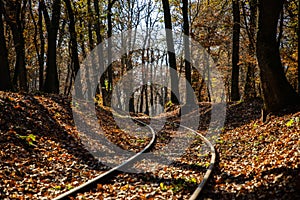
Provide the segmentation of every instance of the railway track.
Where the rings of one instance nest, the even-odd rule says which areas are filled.
[[[68,199],[68,197],[73,197],[77,194],[82,193],[89,191],[94,188],[96,188],[98,183],[102,183],[107,181],[113,178],[119,173],[127,166],[131,166],[140,159],[142,159],[145,152],[149,152],[154,146],[157,138],[157,133],[154,128],[147,124],[137,119],[133,119],[137,122],[147,127],[151,133],[151,139],[149,143],[139,152],[134,155],[124,162],[119,165],[114,167],[111,169],[88,181],[83,184],[68,191],[54,198],[54,200]],[[213,146],[208,139],[196,131],[188,127],[172,122],[165,122],[174,127],[177,126],[199,136],[204,143],[209,147],[210,154],[211,156],[208,168],[207,169],[200,184],[197,187],[189,198],[191,200],[197,199],[210,176],[215,163],[216,155],[215,150]]]

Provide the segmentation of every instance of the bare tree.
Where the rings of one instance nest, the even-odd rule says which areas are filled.
[[[189,28],[190,30],[189,25],[188,6],[188,0],[183,0],[182,2],[183,24],[184,40],[184,52],[185,62],[184,60],[185,65],[185,69],[186,87],[186,104],[189,105],[192,103],[193,99],[193,94],[192,96],[193,91],[191,89],[191,84],[192,86],[191,79],[191,73],[190,54],[190,46],[189,37],[190,35]]]
[[[260,0],[258,5],[259,13],[256,51],[260,70],[260,75],[262,91],[262,96],[264,101],[263,114],[263,121],[268,113],[279,110],[285,106],[293,104],[299,104],[299,97],[287,80],[284,73],[283,67],[281,61],[279,49],[277,41],[277,29],[278,21],[280,13],[283,8],[283,1],[264,0]]]
[[[23,32],[24,34],[24,29],[25,9],[27,2],[26,0],[22,1],[5,1],[5,3],[4,4],[2,0],[0,2],[0,8],[2,13],[4,14],[6,22],[8,23],[12,31],[13,39],[15,48],[16,56],[16,61],[14,74],[13,81],[14,87],[17,87],[19,81],[19,86],[20,90],[24,91],[28,91],[27,78],[27,73],[25,59],[25,42]]]
[[[52,10],[51,19],[46,7],[44,0],[42,0],[41,3],[43,13],[46,25],[46,27],[48,35],[48,43],[47,60],[46,77],[44,86],[44,90],[45,92],[54,93],[59,93],[59,83],[57,67],[57,44],[56,46],[57,39],[57,35],[59,27],[59,23],[61,11],[61,1],[59,0],[54,0],[52,6]]]
[[[176,56],[175,54],[173,38],[172,27],[170,9],[169,0],[162,0],[164,15],[164,19],[166,34],[167,43],[168,55],[170,67],[172,70],[170,71],[171,77],[171,102],[178,105],[179,103],[179,88],[178,84],[179,84],[177,72],[176,60]]]
[[[70,36],[71,46],[71,59],[72,63],[71,63],[73,71],[72,74],[73,79],[74,81],[77,74],[80,76],[80,74],[78,74],[80,66],[78,55],[78,49],[77,36],[75,28],[75,19],[73,9],[70,0],[64,0],[67,10],[70,22],[69,25]],[[82,96],[82,89],[80,85],[78,84],[81,82],[78,82],[75,89],[76,93],[77,96],[80,97]]]
[[[250,13],[249,26],[248,23],[248,19],[247,19],[245,7],[246,7],[244,1],[242,4],[244,20],[244,22],[246,26],[246,30],[248,37],[249,41],[248,52],[250,57],[250,61],[247,62],[247,70],[245,87],[244,96],[244,100],[251,99],[256,97],[255,78],[255,69],[256,65],[255,54],[255,42],[256,44],[255,37],[256,33],[257,17],[257,0],[250,0],[249,4],[250,8]]]
[[[239,0],[234,0],[232,1],[233,19],[233,28],[232,47],[232,71],[231,96],[231,100],[233,101],[237,101],[240,99],[239,88],[239,57],[240,29],[240,15]]]
[[[11,88],[11,83],[9,67],[8,56],[8,50],[7,50],[5,38],[4,33],[4,27],[2,17],[3,16],[0,8],[0,64],[1,62],[0,69],[0,90],[4,91],[12,89]]]

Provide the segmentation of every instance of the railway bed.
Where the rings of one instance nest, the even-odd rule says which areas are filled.
[[[214,148],[210,141],[198,132],[188,127],[171,122],[165,122],[163,130],[157,130],[160,128],[155,126],[155,122],[161,126],[160,120],[152,120],[151,126],[144,122],[135,118],[136,122],[148,128],[151,136],[150,140],[146,146],[140,151],[125,161],[118,165],[92,179],[54,198],[54,200],[67,199],[150,199],[194,199],[198,198],[202,190],[212,171],[215,161],[216,156]],[[166,144],[161,144],[167,138],[166,135],[170,135],[169,140],[172,140],[172,132],[176,132],[179,127],[190,134],[194,134],[196,139],[189,148],[183,153],[182,157],[174,160],[168,164],[161,164],[156,161],[152,164],[148,161],[144,159],[148,152],[154,152],[155,149],[159,149]],[[155,164],[155,170],[143,173],[124,172],[124,169],[134,166],[141,169],[142,171]],[[206,145],[206,152],[203,151],[202,144]],[[155,157],[156,154],[150,155]],[[168,158],[168,155],[164,157]],[[169,134],[164,133],[169,132]]]

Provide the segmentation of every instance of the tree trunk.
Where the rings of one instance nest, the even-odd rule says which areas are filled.
[[[107,46],[108,52],[108,64],[109,64],[107,69],[108,77],[108,94],[110,94],[111,96],[113,85],[113,81],[112,56],[112,43],[111,39],[112,35],[112,8],[116,0],[109,0],[108,2],[107,15],[107,19],[108,27],[107,31],[108,43],[108,48]],[[109,103],[111,102],[106,102]]]
[[[252,60],[248,61],[247,64],[247,70],[245,87],[244,96],[244,100],[252,99],[256,97],[255,75],[255,67],[256,65],[254,61],[255,55],[255,36],[257,21],[257,0],[250,0],[250,16],[249,25],[248,27],[247,21],[245,7],[244,2],[243,5],[243,10],[244,20],[246,25],[246,29],[249,41],[249,45],[248,49],[249,55],[250,56]]]
[[[299,103],[299,97],[287,80],[285,76],[283,68],[280,57],[280,54],[277,42],[277,29],[278,21],[280,13],[283,8],[283,1],[264,0],[260,0],[258,8],[259,8],[259,16],[257,38],[257,55],[260,72],[262,95],[264,102],[264,107],[263,107],[265,115],[271,112],[276,111],[288,105]]]
[[[29,3],[29,7],[31,19],[34,27],[34,34],[33,41],[35,48],[38,60],[40,63],[41,59],[40,52],[38,42],[38,25],[35,19],[35,18],[32,7],[32,1],[30,0],[27,2]],[[34,88],[38,88],[36,87],[37,83],[36,76],[35,75],[34,82]],[[37,73],[36,71],[35,74]]]
[[[171,16],[170,11],[169,0],[162,0],[164,15],[164,19],[166,34],[167,45],[170,68],[173,69],[170,71],[171,77],[171,102],[174,104],[179,104],[179,83],[178,79],[176,61],[176,57],[174,47],[173,36],[172,29]]]
[[[238,0],[234,0],[232,1],[233,19],[233,24],[234,22],[233,28],[232,47],[232,74],[231,93],[231,100],[233,101],[237,101],[240,99],[239,88],[239,49],[240,25],[240,13],[239,2]]]
[[[13,82],[16,86],[19,79],[19,87],[21,91],[28,91],[27,80],[27,74],[25,64],[26,66],[25,59],[25,53],[24,40],[23,33],[19,32],[22,31],[15,26],[12,27],[13,36],[16,52],[16,62],[14,78]]]
[[[145,113],[143,113],[149,116],[149,112],[150,114],[149,109],[149,105],[148,90],[148,86],[146,83],[145,88]]]
[[[59,93],[59,84],[57,68],[57,45],[56,47],[58,28],[59,30],[59,24],[61,9],[61,4],[60,0],[54,0],[54,1],[52,5],[52,17],[51,21],[50,18],[43,1],[42,2],[42,6],[48,34],[48,41],[47,60],[46,77],[44,87],[44,91],[50,93]]]
[[[38,20],[39,32],[39,36],[41,44],[40,45],[40,49],[39,66],[39,90],[42,91],[44,86],[44,63],[45,45],[45,40],[43,34],[43,22],[42,17],[43,19],[42,13],[42,9],[41,4],[40,2],[38,10],[39,16]]]
[[[91,99],[92,97],[92,90],[91,81],[89,77],[90,73],[90,71],[89,67],[86,67],[85,69],[86,85],[86,89],[85,91],[81,91],[85,93],[88,99]],[[84,36],[84,32],[81,32],[79,36],[80,38],[80,45],[82,53],[83,58],[85,59],[87,55],[86,50],[86,46]],[[83,19],[80,19],[80,26],[83,27],[84,27],[84,23]],[[88,29],[89,33],[90,31],[90,26]],[[89,21],[88,24],[90,24]],[[93,40],[92,37],[91,39]],[[82,75],[83,77],[83,74]]]
[[[14,13],[13,18],[9,15],[6,12],[3,4],[1,0],[0,3],[0,8],[2,13],[4,14],[6,21],[9,25],[12,31],[14,44],[16,55],[16,59],[15,70],[13,79],[13,83],[16,88],[18,84],[19,81],[19,89],[22,91],[28,91],[27,78],[26,66],[25,59],[25,43],[23,34],[24,28],[24,13],[21,11],[26,8],[27,1],[24,1],[22,7],[22,1],[11,2],[7,2],[6,7],[9,13]]]
[[[135,113],[134,102],[134,93],[130,96],[129,103],[129,112],[131,113]]]
[[[69,17],[70,22],[69,25],[70,37],[71,45],[72,59],[74,82],[77,75],[80,76],[80,74],[78,74],[80,66],[79,62],[78,53],[78,49],[77,36],[75,28],[75,19],[73,9],[70,0],[64,0],[66,5],[67,10]],[[79,83],[81,82],[77,82],[75,90],[77,97],[82,97],[82,88],[80,84]]]
[[[189,37],[190,35],[189,30],[189,26],[188,7],[188,0],[183,0],[182,2],[183,6],[182,7],[183,19],[183,23],[184,39],[184,50],[185,62],[184,60],[185,65],[185,69],[186,87],[186,105],[191,105],[193,101],[193,91],[191,88],[192,84],[191,79],[191,73],[190,54],[190,46]]]
[[[150,69],[150,83],[151,81],[150,88],[150,102],[151,110],[151,114],[153,117],[155,112],[156,114],[156,111],[154,105],[154,93],[153,89],[154,91],[153,77],[156,77],[155,72],[155,70],[153,70],[153,65],[155,60],[154,57],[154,52],[152,48],[151,53]]]
[[[0,69],[0,90],[5,91],[7,91],[11,89],[11,83],[9,67],[8,56],[8,51],[6,45],[5,37],[4,32],[4,27],[2,19],[2,13],[0,8],[0,64],[1,62]]]
[[[78,50],[77,46],[78,46],[77,40],[77,36],[75,28],[75,19],[73,9],[70,0],[64,0],[66,5],[67,10],[70,22],[69,24],[70,38],[71,45],[72,57],[72,61],[74,66],[75,76],[79,70],[80,65],[79,62],[78,54]]]
[[[104,50],[102,42],[103,42],[103,38],[101,34],[101,28],[102,22],[101,24],[99,5],[99,0],[94,0],[94,5],[96,16],[95,30],[96,34],[97,41],[97,45],[101,45],[97,48],[99,48],[99,61],[100,69],[101,78],[100,76],[100,82],[102,97],[103,100],[105,99],[106,90],[105,85],[105,79],[106,77],[104,71],[104,59],[103,61],[104,55]],[[103,101],[103,102],[105,106],[105,102]],[[99,81],[99,80],[95,80],[95,81]]]
[[[144,95],[145,89],[145,85],[142,85],[140,98],[140,102],[139,107],[140,105],[139,109],[139,113],[143,113],[144,101]]]
[[[44,53],[45,43],[43,33],[43,26],[42,17],[43,19],[42,12],[41,4],[39,1],[38,12],[38,22],[36,23],[32,7],[32,2],[33,1],[29,0],[29,4],[30,14],[35,30],[34,37],[34,44],[38,59],[39,67],[39,91],[41,91],[43,90],[43,86],[44,76],[43,77],[44,69]],[[39,35],[40,43],[40,48],[38,42],[38,37]]]

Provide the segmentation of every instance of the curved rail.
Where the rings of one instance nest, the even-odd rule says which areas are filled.
[[[109,175],[115,173],[119,169],[131,163],[132,162],[144,153],[150,149],[153,145],[156,139],[156,135],[154,129],[150,126],[143,122],[138,120],[135,120],[142,124],[148,127],[150,130],[152,134],[152,139],[144,149],[133,156],[121,164],[105,172],[94,178],[75,188],[71,189],[71,190],[60,195],[54,198],[53,200],[58,200],[65,199],[69,196],[74,195],[80,192],[81,192],[95,184],[102,179],[103,179]]]
[[[54,198],[54,200],[59,200],[64,199],[69,196],[74,195],[85,190],[85,189],[89,188],[94,184],[117,171],[121,168],[129,164],[151,148],[156,140],[156,136],[155,132],[153,128],[147,124],[139,120],[135,119],[137,121],[142,124],[146,126],[150,129],[152,134],[152,138],[148,145],[141,151],[130,158],[123,163],[105,172],[91,180],[90,180],[83,184],[77,187]],[[211,153],[210,165],[209,166],[205,174],[203,179],[196,189],[190,197],[189,200],[194,200],[198,198],[205,185],[209,178],[212,172],[215,163],[216,157],[216,152],[214,147],[208,139],[201,134],[194,130],[186,126],[171,122],[166,122],[175,125],[180,126],[200,136],[203,141],[209,146]]]
[[[211,174],[215,163],[216,157],[216,152],[214,147],[208,139],[201,134],[188,127],[181,125],[182,127],[187,129],[195,133],[200,136],[209,147],[211,152],[211,157],[210,164],[207,171],[206,172],[203,179],[191,196],[189,199],[190,200],[194,200],[198,198],[201,192],[209,178]]]
[[[216,152],[214,147],[208,139],[201,134],[194,130],[190,128],[183,125],[178,124],[173,122],[166,122],[173,125],[175,125],[180,126],[196,134],[201,137],[204,142],[209,146],[211,153],[210,165],[209,165],[208,169],[205,174],[203,179],[191,196],[189,199],[190,200],[196,200],[199,196],[209,178],[211,174],[214,167],[214,166],[216,159]]]

